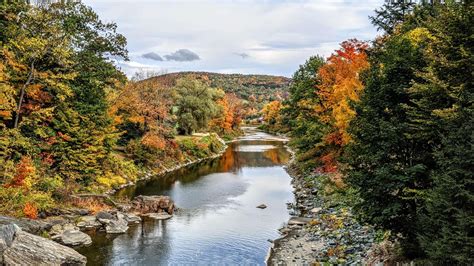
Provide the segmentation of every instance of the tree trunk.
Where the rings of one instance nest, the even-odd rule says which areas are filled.
[[[20,94],[20,97],[18,101],[15,119],[14,125],[14,129],[18,127],[19,119],[21,108],[23,101],[25,93],[26,88],[30,83],[33,77],[34,69],[34,63],[31,63],[30,73],[29,74],[26,83],[22,86]]]

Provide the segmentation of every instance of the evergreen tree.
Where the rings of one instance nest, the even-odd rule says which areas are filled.
[[[418,75],[424,79],[414,84],[411,93],[414,105],[410,110],[412,122],[435,148],[433,154],[436,165],[434,169],[429,169],[433,180],[433,187],[427,194],[427,212],[420,212],[422,226],[418,232],[422,248],[430,259],[444,264],[469,265],[474,263],[474,189],[473,182],[474,156],[473,146],[474,140],[474,38],[474,4],[450,4],[437,6],[437,16],[430,19],[426,24],[431,36],[429,40],[429,48],[424,50],[429,66]]]
[[[376,42],[370,54],[370,68],[365,74],[365,89],[360,103],[356,105],[356,118],[351,122],[350,132],[353,137],[354,142],[350,144],[347,150],[348,162],[350,166],[348,174],[348,181],[359,193],[362,200],[355,206],[361,219],[371,223],[381,228],[390,230],[396,234],[401,233],[403,246],[408,257],[420,255],[416,235],[418,224],[417,214],[423,207],[425,191],[431,182],[428,170],[434,165],[431,156],[432,146],[411,127],[406,107],[411,104],[409,94],[412,81],[421,79],[416,75],[416,71],[423,69],[426,65],[423,52],[426,47],[416,40],[417,33],[416,25],[405,23],[401,31]]]

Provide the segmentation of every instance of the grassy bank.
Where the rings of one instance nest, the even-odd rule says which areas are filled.
[[[209,158],[217,156],[226,149],[225,142],[215,133],[192,136],[176,136],[172,142],[174,147],[165,149],[173,152],[165,152],[159,155],[159,160],[154,159],[151,163],[144,164],[136,154],[131,154],[126,150],[117,150],[112,153],[112,159],[107,161],[113,164],[121,164],[117,165],[104,166],[120,170],[112,175],[100,176],[86,185],[79,179],[65,182],[58,178],[47,176],[41,176],[25,163],[21,173],[26,176],[26,186],[0,186],[0,213],[6,215],[17,217],[37,218],[41,212],[47,212],[52,209],[73,207],[68,196],[78,193],[111,193],[120,188],[133,184],[142,179],[172,171],[189,164]],[[77,207],[96,207],[98,206],[75,206]]]

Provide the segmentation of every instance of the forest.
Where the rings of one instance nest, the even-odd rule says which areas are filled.
[[[305,169],[319,173],[318,177],[325,182],[328,194],[339,194],[338,199],[354,209],[360,221],[366,222],[387,233],[386,237],[398,242],[401,255],[409,259],[417,258],[421,264],[469,265],[474,262],[473,158],[474,122],[474,76],[474,7],[469,1],[463,2],[446,1],[446,3],[387,3],[371,17],[372,23],[384,33],[369,43],[353,39],[342,42],[339,49],[326,59],[319,56],[311,57],[294,73],[288,99],[268,103],[262,111],[266,130],[288,134],[291,138],[291,144],[297,151],[297,160]]]

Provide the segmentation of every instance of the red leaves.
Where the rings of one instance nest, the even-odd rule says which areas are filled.
[[[320,160],[322,164],[322,166],[317,169],[319,172],[328,173],[333,173],[337,172],[337,161],[336,157],[337,157],[335,152],[330,152],[320,157]]]

